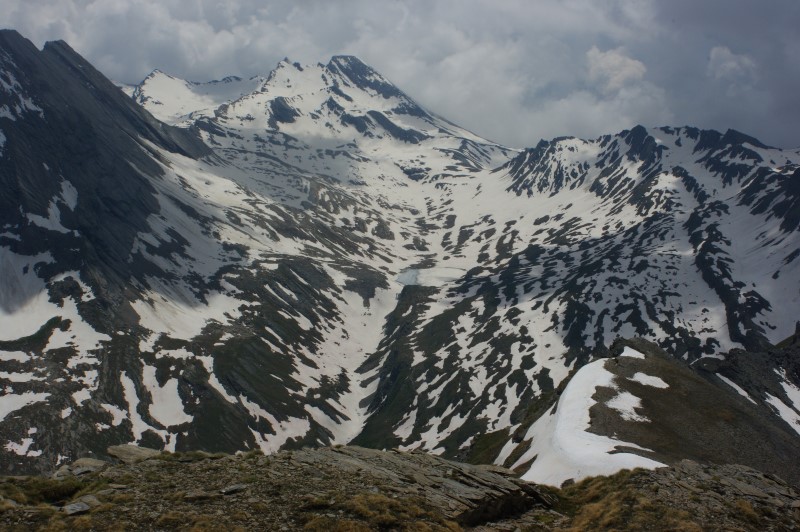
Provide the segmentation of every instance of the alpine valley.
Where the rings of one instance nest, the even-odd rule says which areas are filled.
[[[340,444],[425,451],[452,459],[513,467],[527,480],[559,486],[564,480],[689,460],[744,464],[800,485],[800,283],[800,150],[774,149],[740,132],[641,126],[592,140],[557,138],[520,151],[483,139],[426,110],[355,56],[335,56],[326,64],[302,65],[285,60],[264,77],[192,83],[156,70],[136,87],[117,87],[62,41],[37,48],[13,30],[0,31],[0,469],[6,474],[48,472],[83,455],[105,456],[106,447],[127,443],[172,451],[282,450]]]

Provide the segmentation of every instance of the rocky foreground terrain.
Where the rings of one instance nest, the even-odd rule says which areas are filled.
[[[132,446],[109,447],[108,454],[117,458],[114,463],[87,457],[62,467],[50,477],[7,477],[0,479],[0,527],[5,530],[337,530],[575,530],[598,529],[633,530],[800,530],[800,492],[778,478],[741,465],[706,466],[690,461],[652,471],[636,470],[566,484],[560,489],[523,482],[510,470],[494,466],[460,464],[420,452],[379,451],[350,446],[288,451],[266,456],[257,451],[234,455],[194,452],[173,454]]]

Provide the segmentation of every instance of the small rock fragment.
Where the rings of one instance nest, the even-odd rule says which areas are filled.
[[[220,489],[220,493],[224,495],[229,495],[237,493],[246,490],[248,486],[247,484],[234,484]]]
[[[768,498],[768,495],[756,487],[736,479],[732,479],[727,483],[732,486],[743,494],[749,496],[764,499]]]
[[[53,479],[63,479],[72,476],[72,473],[69,466],[65,464],[65,465],[60,466],[52,476]]]
[[[6,498],[2,496],[0,496],[0,503],[7,506],[17,506],[19,505],[15,500]]]
[[[784,505],[783,501],[780,500],[776,498],[771,497],[766,499],[765,500],[764,502],[776,508],[782,508]]]
[[[498,474],[503,476],[512,477],[516,477],[517,475],[513,470],[503,467],[491,464],[480,464],[475,466],[478,469],[489,472]]]
[[[680,481],[676,481],[676,484],[681,487],[693,493],[702,493],[702,490],[699,489],[684,481],[678,480]]]
[[[87,468],[93,470],[100,470],[105,468],[109,466],[109,462],[93,458],[87,457],[83,457],[85,458],[80,458],[74,461],[70,466],[74,471],[77,468]]]
[[[80,514],[88,512],[91,508],[87,503],[83,502],[77,502],[68,504],[63,507],[62,510],[68,516]]]

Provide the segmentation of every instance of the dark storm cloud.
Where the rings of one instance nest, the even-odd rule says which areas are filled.
[[[736,128],[782,147],[800,147],[798,90],[800,86],[800,3],[795,0],[742,1],[728,0],[550,0],[533,2],[528,0],[276,1],[156,0],[3,0],[0,25],[17,29],[39,45],[51,39],[64,39],[111,77],[132,84],[156,67],[186,79],[205,80],[232,74],[265,74],[284,56],[306,63],[326,60],[335,53],[357,54],[427,107],[484,136],[515,146],[533,145],[538,139],[564,135],[591,137],[636,125],[688,124],[719,129]]]

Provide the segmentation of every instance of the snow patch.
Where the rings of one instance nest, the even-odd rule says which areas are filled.
[[[265,435],[251,428],[250,429],[260,448],[266,454],[271,454],[276,452],[290,439],[301,437],[306,435],[310,429],[310,423],[307,419],[299,418],[288,418],[280,422],[274,417],[268,414],[267,419],[272,427],[276,434],[272,435]]]
[[[143,370],[143,381],[145,386],[151,395],[152,401],[149,411],[151,416],[163,425],[167,427],[191,422],[193,417],[185,413],[182,401],[178,391],[178,380],[173,378],[167,380],[163,386],[159,386],[156,376],[156,368],[152,366],[145,366]]]
[[[405,269],[397,276],[396,281],[403,285],[417,285],[439,287],[451,284],[464,276],[467,270],[463,268],[444,266],[437,266],[430,268],[419,269],[413,268]]]
[[[0,372],[0,379],[6,379],[12,382],[20,383],[23,382],[40,381],[44,380],[44,377],[39,377],[29,372],[6,372],[2,371],[4,372]]]
[[[59,205],[54,199],[49,203],[47,217],[31,213],[24,214],[30,223],[44,229],[61,233],[68,234],[73,233],[73,231],[64,227],[61,221],[61,215]]]
[[[645,385],[663,389],[670,387],[665,381],[658,377],[645,374],[641,372],[636,372],[629,380],[640,383]]]
[[[49,301],[49,296],[45,283],[36,273],[36,265],[40,263],[53,263],[53,258],[48,252],[30,257],[13,253],[10,248],[0,247],[0,322],[4,323],[0,330],[0,341],[14,340],[35,334],[50,318],[62,314],[62,309]]]
[[[77,190],[70,182],[65,180],[61,185],[61,196],[64,202],[70,210],[74,210],[77,206],[78,198],[78,194]]]
[[[5,450],[13,453],[19,456],[36,457],[40,456],[43,452],[40,450],[29,450],[34,441],[33,438],[25,438],[19,443],[9,441],[5,446]]]
[[[134,442],[138,442],[141,438],[143,433],[151,428],[142,418],[138,411],[139,399],[136,390],[135,384],[127,374],[123,373],[120,377],[120,381],[122,385],[124,398],[128,406],[127,418],[131,423],[131,428]]]
[[[793,383],[789,380],[784,369],[779,370],[781,371],[775,370],[782,379],[781,385],[790,401],[792,406],[796,411],[800,412],[800,389]]]
[[[14,394],[10,388],[5,388],[0,396],[0,422],[8,415],[27,406],[44,401],[51,395],[49,393],[35,392],[26,392],[19,394]]]
[[[72,398],[76,405],[80,406],[82,403],[91,398],[91,391],[87,388],[82,388],[72,394]]]
[[[393,433],[404,441],[410,437],[413,430],[416,422],[417,412],[417,408],[414,408],[404,419],[397,427]]]
[[[225,400],[232,404],[237,404],[239,403],[238,399],[227,392],[222,384],[218,379],[213,369],[214,363],[213,357],[209,356],[196,356],[196,360],[200,361],[209,376],[209,380],[208,381],[212,388],[216,390]]]
[[[184,348],[180,348],[176,349],[170,349],[172,350],[162,349],[155,354],[158,359],[163,358],[169,358],[177,360],[186,360],[194,357],[194,354],[188,351]]]
[[[172,288],[167,289],[167,293],[158,293],[150,292],[148,301],[138,300],[133,302],[132,306],[140,318],[140,324],[154,333],[167,333],[171,338],[189,340],[200,334],[204,326],[211,320],[215,320],[221,323],[227,323],[230,318],[234,318],[239,315],[239,307],[246,303],[224,293],[214,292],[206,295],[207,304],[196,299],[189,293]]]
[[[82,363],[96,364],[96,358],[87,352],[101,348],[103,342],[111,341],[111,336],[96,331],[89,324],[85,322],[80,314],[74,299],[68,297],[63,300],[59,315],[64,319],[70,320],[69,328],[65,330],[58,328],[54,329],[51,335],[46,348],[48,350],[66,347],[74,347],[79,355],[70,359],[68,366],[73,368]]]
[[[646,358],[644,354],[628,346],[625,346],[622,352],[619,356],[623,357],[627,357],[644,360]]]
[[[24,363],[30,360],[31,356],[27,353],[18,351],[0,351],[0,361],[6,362],[10,361],[14,361]]]
[[[767,397],[766,402],[772,405],[776,409],[779,416],[799,434],[800,434],[800,414],[792,408],[786,405],[782,400],[766,392]]]
[[[104,403],[99,405],[110,414],[111,414],[112,418],[112,426],[118,426],[128,417],[126,412],[115,405]]]
[[[628,392],[622,391],[604,404],[609,407],[620,413],[623,419],[627,421],[644,422],[649,422],[648,418],[637,413],[636,409],[641,408],[641,401],[639,398]]]
[[[753,404],[757,404],[747,392],[731,380],[723,376],[724,375],[717,374],[717,377],[734,389],[738,394],[745,398]]]

